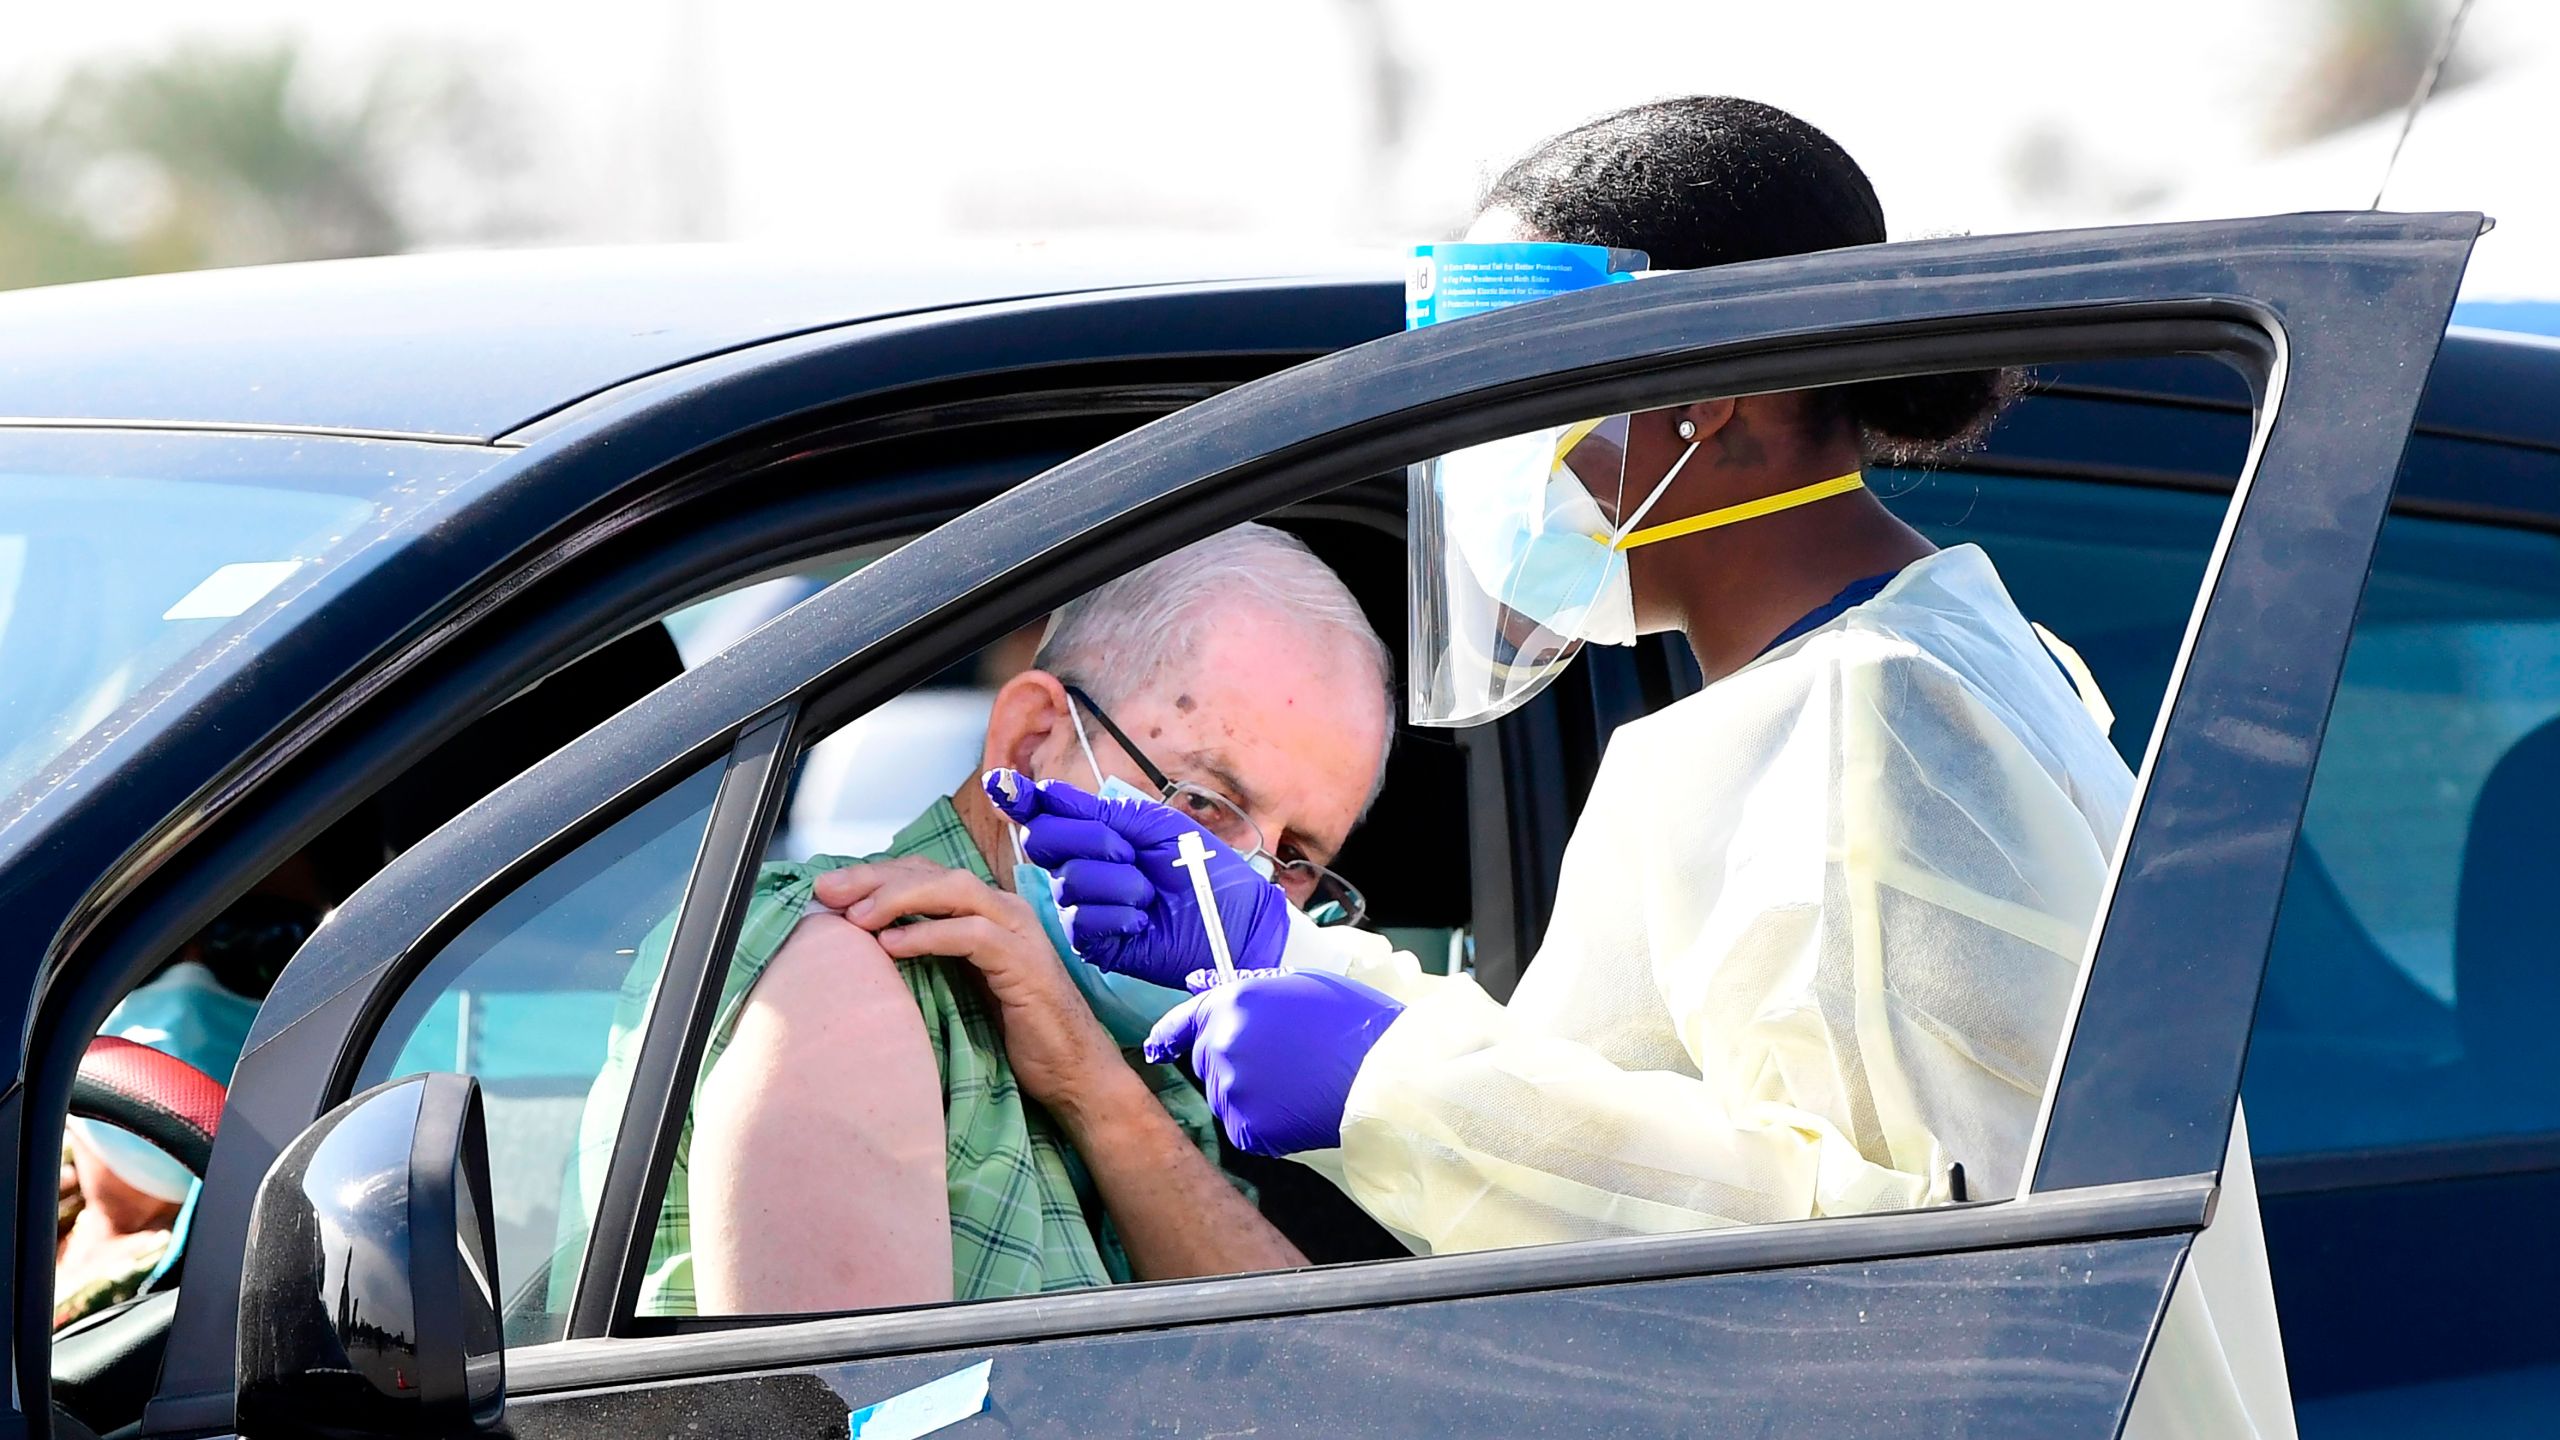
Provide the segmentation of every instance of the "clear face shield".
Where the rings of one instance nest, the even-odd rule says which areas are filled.
[[[1649,460],[1639,474],[1629,474],[1629,435],[1639,418],[1623,414],[1489,442],[1412,466],[1409,471],[1410,714],[1416,725],[1467,726],[1498,718],[1536,696],[1586,643],[1632,645],[1638,636],[1627,554],[1637,548],[1776,514],[1864,488],[1861,471],[1649,524],[1645,523],[1700,447],[1694,438],[1665,465]]]
[[[1466,726],[1498,718],[1533,697],[1589,642],[1627,645],[1636,637],[1625,555],[1615,543],[1628,521],[1625,483],[1628,416],[1617,415],[1488,442],[1414,465],[1409,469],[1410,713],[1416,725]]]
[[[1616,415],[1491,441],[1414,465],[1409,470],[1410,719],[1420,725],[1466,726],[1497,718],[1535,696],[1586,642],[1632,643],[1634,623],[1624,555],[1614,543],[1635,521],[1625,489],[1629,416]],[[1418,245],[1406,287],[1409,330],[1514,304],[1633,278],[1649,263],[1641,252],[1549,243]]]

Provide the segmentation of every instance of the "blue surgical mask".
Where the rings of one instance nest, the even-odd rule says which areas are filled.
[[[180,961],[130,994],[112,1011],[99,1033],[144,1044],[183,1061],[226,1084],[231,1078],[258,1007],[255,1001],[224,988],[205,965]],[[133,1188],[172,1204],[186,1200],[196,1179],[175,1159],[128,1131],[84,1118],[72,1118],[69,1126],[98,1158]]]
[[[1700,447],[1695,440],[1631,511],[1614,521],[1595,497],[1593,486],[1617,495],[1623,486],[1628,417],[1615,417],[1534,432],[1457,450],[1437,461],[1433,480],[1446,534],[1487,596],[1539,624],[1560,640],[1630,646],[1638,638],[1625,551],[1647,542],[1637,528]]]
[[[1609,645],[1633,645],[1636,633],[1626,557],[1612,547],[1611,523],[1597,502],[1572,474],[1559,468],[1544,488],[1544,503],[1533,513],[1500,517],[1484,558],[1502,586],[1501,599],[1558,636]]]
[[[1074,949],[1068,914],[1057,902],[1054,879],[1045,869],[1028,861],[1021,851],[1021,831],[1013,832],[1017,859],[1013,874],[1015,890],[1031,907],[1074,983],[1106,1030],[1125,1048],[1141,1044],[1162,1014],[1188,998],[1187,993],[1099,969],[1082,959]],[[1096,778],[1096,794],[1106,799],[1161,803],[1157,797],[1100,770],[1072,704],[1069,710],[1080,747]]]
[[[1030,905],[1073,982],[1116,1043],[1127,1049],[1141,1044],[1161,1016],[1188,997],[1185,992],[1157,986],[1135,978],[1103,971],[1080,958],[1073,946],[1067,913],[1056,901],[1053,878],[1042,868],[1025,860],[1014,867],[1014,889]]]

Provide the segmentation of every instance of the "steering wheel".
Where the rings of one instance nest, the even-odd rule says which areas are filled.
[[[87,1047],[74,1078],[68,1113],[129,1131],[169,1154],[200,1179],[206,1171],[227,1088],[196,1067],[149,1047],[115,1037],[99,1037]],[[93,1440],[100,1434],[132,1430],[160,1370],[176,1296],[166,1291],[76,1322],[55,1338],[51,1410],[56,1440]]]
[[[78,1067],[69,1101],[69,1113],[131,1132],[178,1160],[193,1176],[204,1176],[226,1096],[226,1086],[196,1067],[145,1045],[103,1035],[91,1041]]]

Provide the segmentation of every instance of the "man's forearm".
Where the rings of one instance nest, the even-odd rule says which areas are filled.
[[[1052,1107],[1093,1176],[1139,1279],[1165,1279],[1293,1268],[1307,1265],[1306,1257],[1263,1217],[1175,1123],[1136,1074],[1124,1069],[1090,1096]]]

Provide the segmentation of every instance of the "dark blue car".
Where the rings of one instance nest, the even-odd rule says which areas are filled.
[[[1396,276],[1273,277],[1025,261],[904,273],[696,251],[413,258],[128,281],[0,296],[0,983],[14,1079],[0,1105],[16,1223],[0,1283],[15,1298],[13,1423],[36,1435],[839,1435],[863,1408],[987,1360],[989,1406],[948,1433],[2114,1435],[2141,1385],[2157,1317],[2196,1236],[2215,1223],[2235,1100],[2244,1100],[2292,1392],[2304,1435],[2537,1433],[2560,1398],[2560,1058],[2550,879],[2560,841],[2560,344],[2447,326],[2477,217],[2342,215],[1892,245],[1660,278],[1404,335]],[[1336,566],[1389,638],[1405,635],[1404,465],[1506,432],[1678,400],[1997,364],[2027,366],[2031,390],[1961,468],[1869,475],[1933,539],[1988,548],[2025,612],[2074,646],[2109,698],[2140,795],[2024,1194],[1931,1210],[1414,1259],[1294,1166],[1255,1171],[1264,1208],[1315,1268],[828,1318],[650,1319],[633,1304],[747,876],[765,856],[846,846],[969,747],[972,658],[1094,584],[1229,523],[1270,516]],[[1485,728],[1401,736],[1380,802],[1339,863],[1369,889],[1374,923],[1504,994],[1536,952],[1565,839],[1610,731],[1699,684],[1682,650],[1595,650],[1538,701]],[[117,999],[290,867],[308,867],[331,912],[274,975],[229,1092],[90,1041]],[[129,1299],[53,1333],[50,1177],[69,1112],[137,1129],[200,1173],[180,1262]],[[677,916],[604,1175],[565,1186],[638,937]]]

